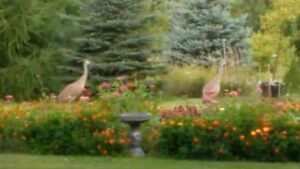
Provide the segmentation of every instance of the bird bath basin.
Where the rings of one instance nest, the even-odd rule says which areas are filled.
[[[132,145],[131,152],[133,156],[138,157],[146,155],[144,153],[144,152],[140,146],[140,143],[142,139],[142,135],[140,131],[140,125],[145,122],[150,120],[151,116],[151,114],[149,113],[124,113],[119,116],[119,118],[121,121],[130,125],[131,129],[129,136],[130,137],[132,141]]]

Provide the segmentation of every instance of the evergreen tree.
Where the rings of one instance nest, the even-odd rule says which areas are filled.
[[[160,70],[161,66],[160,64],[155,64],[157,59],[154,55],[154,53],[158,48],[153,46],[154,38],[151,34],[150,28],[155,21],[154,14],[150,14],[151,8],[151,1],[145,0],[94,0],[88,9],[89,9],[89,13],[87,17],[81,19],[80,24],[83,29],[83,35],[79,38],[75,38],[79,46],[77,57],[71,57],[69,69],[70,73],[75,72],[82,72],[82,66],[77,64],[76,59],[90,58],[92,65],[90,70],[89,83],[92,86],[97,85],[102,81],[110,81],[120,75],[131,75],[136,73],[140,76],[155,74]]]
[[[213,59],[220,56],[222,54],[224,46],[235,49],[242,55],[242,59],[249,59],[248,42],[249,30],[244,27],[245,23],[245,17],[235,18],[231,18],[229,11],[229,0],[190,0],[183,3],[170,3],[172,8],[172,30],[169,37],[170,51],[168,54],[171,58],[171,60],[181,64],[185,63],[189,64],[195,62],[200,65],[207,65],[211,64]]]

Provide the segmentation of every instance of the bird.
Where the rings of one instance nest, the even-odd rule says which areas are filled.
[[[223,67],[225,64],[225,60],[221,58],[218,69],[218,74],[214,77],[207,83],[204,86],[202,90],[202,102],[205,103],[214,103],[216,102],[215,97],[219,94],[220,90],[221,79],[223,72]]]
[[[90,61],[86,59],[83,61],[83,65],[84,71],[81,77],[77,80],[68,85],[62,90],[58,96],[58,102],[63,102],[76,99],[84,90],[88,75],[88,66],[90,63]]]

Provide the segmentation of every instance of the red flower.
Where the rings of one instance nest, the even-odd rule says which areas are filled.
[[[234,90],[231,91],[227,94],[231,97],[233,97],[238,96],[238,92]]]
[[[118,92],[115,92],[113,95],[116,97],[120,97],[122,95]]]
[[[100,84],[100,87],[103,89],[107,89],[111,88],[111,84],[107,82],[104,82]]]
[[[128,82],[127,84],[127,88],[130,89],[135,89],[136,87],[136,85],[132,82]]]
[[[6,95],[5,98],[6,101],[10,101],[14,99],[13,95]]]
[[[83,102],[89,101],[90,97],[88,96],[80,96],[79,100]]]
[[[128,89],[126,85],[121,85],[119,88],[120,91],[122,92],[127,90]]]
[[[116,77],[116,79],[117,81],[121,81],[125,79],[125,77],[123,76],[120,76]]]

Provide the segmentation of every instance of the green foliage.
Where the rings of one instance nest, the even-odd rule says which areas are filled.
[[[221,108],[217,108],[205,113],[202,117],[196,118],[180,118],[176,117],[167,119],[169,120],[162,121],[158,141],[157,149],[160,153],[179,158],[212,159],[248,159],[264,161],[284,161],[289,160],[300,161],[299,143],[300,135],[299,136],[300,125],[291,118],[290,114],[280,115],[276,114],[276,110],[268,105],[260,104],[244,104],[237,107],[228,104]]]
[[[231,3],[230,9],[233,16],[236,17],[246,14],[247,16],[246,20],[247,22],[247,26],[252,28],[254,32],[258,31],[260,28],[260,17],[265,14],[266,10],[272,7],[272,0],[233,0]]]
[[[299,87],[300,81],[300,75],[299,77],[300,72],[300,68],[299,59],[295,58],[293,62],[292,62],[290,67],[287,73],[285,74],[284,79],[285,88],[287,92],[300,92],[300,85]]]
[[[269,9],[261,19],[261,30],[254,34],[253,34],[252,38],[253,56],[255,60],[264,71],[271,71],[273,74],[273,80],[278,80],[282,79],[284,75],[289,68],[291,62],[295,56],[296,49],[293,44],[293,35],[291,27],[292,23],[297,22],[297,18],[299,14],[299,10],[298,9],[300,5],[299,1],[291,0],[277,0],[273,2],[273,8]],[[275,58],[271,56],[276,56]]]
[[[16,0],[14,1],[4,0],[0,2],[0,19],[1,17],[0,26],[0,55],[1,59],[0,66],[0,95],[12,94],[19,99],[25,99],[36,98],[47,91],[55,89],[58,83],[50,77],[56,74],[56,65],[62,56],[61,52],[59,50],[59,46],[61,42],[66,42],[61,40],[67,35],[69,35],[62,32],[63,24],[59,17],[59,13],[76,12],[76,5],[75,0],[60,1],[58,0],[51,1],[37,0]]]
[[[229,13],[229,1],[225,0],[191,0],[184,3],[170,2],[172,15],[171,16],[171,32],[169,38],[169,50],[168,55],[173,62],[180,64],[190,64],[195,62],[199,65],[210,65],[216,57],[220,57],[223,52],[224,44],[226,49],[232,48],[238,51],[241,55],[241,61],[249,61],[248,40],[249,32],[245,27],[245,17],[236,18],[232,18]]]

